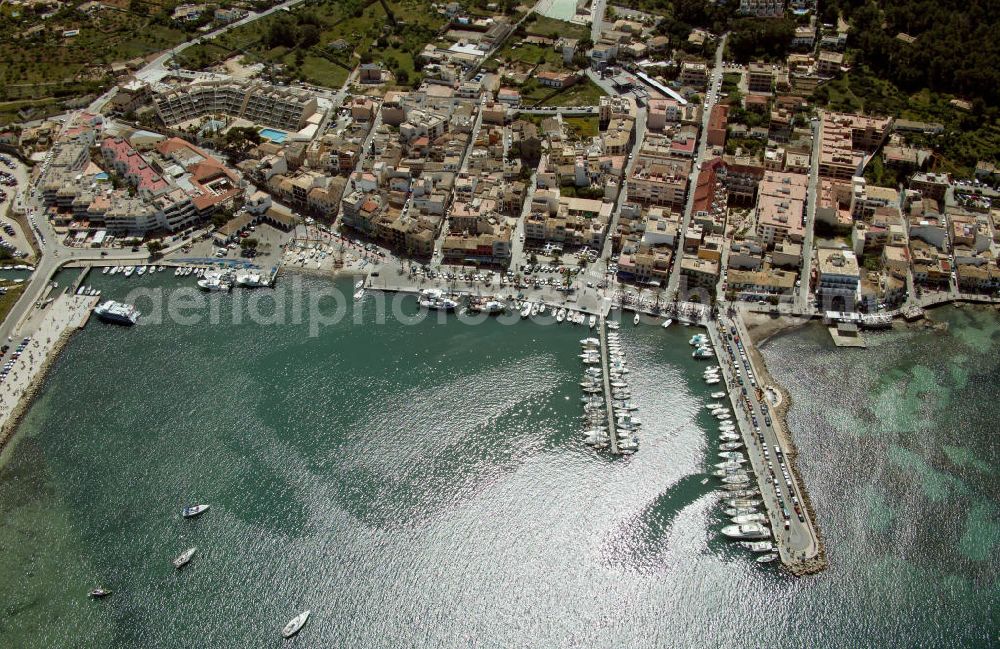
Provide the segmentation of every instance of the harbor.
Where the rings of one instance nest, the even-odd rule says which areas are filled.
[[[23,421],[2,476],[0,538],[4,545],[2,597],[12,606],[3,638],[14,647],[45,636],[49,645],[180,646],[192,636],[178,616],[198,622],[205,644],[257,646],[273,641],[293,615],[312,610],[306,630],[313,643],[376,647],[412,633],[422,646],[460,646],[471,630],[452,611],[476,610],[483,634],[513,646],[558,646],[573,634],[586,646],[649,644],[650,633],[664,643],[697,644],[722,609],[734,612],[715,639],[724,644],[767,644],[774,615],[787,618],[786,644],[832,647],[846,638],[861,645],[919,638],[938,646],[946,637],[983,638],[977,623],[992,605],[988,591],[971,589],[978,573],[995,563],[986,543],[959,546],[926,529],[936,515],[959,531],[974,525],[991,492],[973,466],[930,470],[899,464],[901,437],[887,454],[880,445],[830,444],[849,433],[813,421],[807,396],[797,406],[796,432],[808,483],[839,556],[834,566],[806,582],[788,579],[718,531],[730,521],[728,498],[711,473],[719,424],[704,405],[724,384],[706,385],[701,375],[716,360],[695,361],[688,340],[702,329],[621,322],[618,334],[628,355],[629,387],[644,420],[640,452],[615,460],[580,443],[580,339],[593,334],[584,325],[541,325],[548,312],[512,327],[488,319],[472,330],[453,317],[411,325],[341,322],[320,338],[305,338],[305,326],[221,325],[197,329],[170,322],[154,327],[87,326],[73,337]],[[770,370],[804,396],[815,392],[826,409],[847,375],[857,376],[854,360],[826,353],[801,371],[798,359],[823,341],[804,330],[767,346]],[[856,417],[870,407],[920,408],[919,401],[876,377],[897,373],[942,344],[935,336],[902,339],[847,398]],[[993,456],[987,431],[954,425],[957,402],[920,429],[920,444],[961,446],[981,457]],[[996,397],[981,381],[952,385],[947,368],[934,366],[940,404]],[[85,281],[118,300],[140,281],[152,286],[177,284],[170,272],[141,279],[96,274]],[[899,611],[933,602],[948,614],[938,623],[916,618],[899,629]],[[925,497],[922,486],[938,480],[938,471],[963,488],[938,501]],[[873,499],[896,512],[891,527],[864,515]],[[623,607],[657,621],[651,630],[606,613]],[[975,377],[995,373],[992,352],[969,360]],[[182,519],[181,508],[192,503],[211,503],[211,511],[195,520]],[[978,321],[957,329],[955,349],[974,331],[993,332]],[[181,571],[170,563],[192,546],[198,551]],[[95,585],[114,591],[99,602],[85,597]],[[414,628],[414,620],[438,608],[442,618]],[[400,605],[373,615],[378,602],[390,596]],[[232,300],[217,293],[225,324]],[[412,297],[403,303],[407,315],[419,309]],[[508,621],[529,608],[517,629]],[[851,624],[862,611],[871,625]],[[954,592],[955,579],[971,587]],[[306,277],[307,287],[327,281]]]

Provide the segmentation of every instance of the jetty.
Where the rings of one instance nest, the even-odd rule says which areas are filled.
[[[814,525],[808,499],[791,464],[794,453],[780,417],[767,407],[766,386],[761,383],[762,374],[756,366],[751,340],[738,314],[733,320],[722,319],[708,322],[707,329],[715,350],[740,432],[764,502],[776,546],[782,563],[794,574],[809,574],[823,569],[826,563],[818,533]],[[747,360],[740,355],[738,343],[742,344]],[[733,354],[729,353],[728,346],[732,346]]]
[[[598,325],[600,344],[600,353],[604,396],[609,438],[610,442],[610,450],[612,454],[616,455],[620,454],[617,436],[610,381],[609,360],[606,329],[605,322],[605,318],[602,314],[599,318]]]

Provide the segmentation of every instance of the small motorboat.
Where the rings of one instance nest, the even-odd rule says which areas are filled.
[[[636,326],[638,325],[640,321],[640,316],[637,312],[634,316],[633,321],[633,325]]]
[[[282,628],[282,636],[287,639],[292,637],[300,631],[307,621],[312,611],[306,610],[293,618]]]
[[[190,506],[185,507],[182,511],[182,516],[185,518],[190,518],[195,517],[203,513],[208,510],[210,506],[206,504],[202,504],[198,505]]]
[[[661,326],[664,328],[668,328],[673,322],[673,320],[668,318],[669,319],[665,320]]]
[[[773,562],[779,558],[778,553],[772,553],[760,556],[756,558],[757,563],[763,564]]]
[[[113,591],[101,587],[97,587],[89,591],[88,594],[89,597],[97,599],[105,597],[111,595]]]
[[[193,547],[186,550],[173,560],[172,562],[175,568],[179,569],[188,564],[196,552],[197,548]]]

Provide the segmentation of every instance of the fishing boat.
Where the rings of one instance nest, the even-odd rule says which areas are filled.
[[[203,513],[208,510],[210,506],[206,504],[200,504],[198,505],[184,507],[182,511],[182,516],[185,518],[190,518],[195,517]]]
[[[750,480],[749,476],[745,474],[736,474],[721,478],[722,482],[729,485],[741,485],[748,484]]]
[[[293,618],[282,628],[282,636],[287,639],[292,637],[300,631],[306,623],[312,611],[306,610]]]
[[[733,517],[757,513],[756,508],[729,508],[723,512],[728,516]]]
[[[89,591],[88,594],[89,597],[97,599],[105,597],[112,594],[113,591],[101,587],[97,587]]]
[[[172,563],[176,569],[180,569],[190,562],[197,549],[196,547],[191,547],[183,552],[172,561]]]
[[[739,544],[744,548],[754,552],[770,552],[775,548],[771,541],[744,541]]]

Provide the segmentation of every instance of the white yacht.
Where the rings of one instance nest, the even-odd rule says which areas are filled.
[[[590,315],[589,318],[588,324],[591,329],[592,329],[596,326],[597,320],[597,319],[596,315]]]
[[[185,518],[190,518],[195,517],[203,513],[209,509],[211,505],[203,504],[185,507],[184,507],[182,511],[182,516]]]
[[[758,513],[746,513],[733,516],[731,519],[734,524],[743,525],[753,523],[764,523],[767,519],[763,513],[756,512]]]
[[[292,637],[300,631],[306,623],[312,611],[306,610],[293,618],[282,628],[282,636],[287,639]]]
[[[729,525],[722,528],[722,533],[728,537],[746,539],[765,539],[770,537],[770,531],[765,527],[757,523],[751,523],[744,525]]]
[[[131,326],[137,323],[140,313],[133,305],[108,300],[94,308],[94,314],[98,316],[103,321]]]
[[[197,549],[196,547],[191,547],[183,552],[172,561],[175,568],[179,569],[189,563],[194,555]]]
[[[236,285],[247,288],[256,288],[266,286],[266,283],[259,272],[253,271],[244,271],[236,274],[235,281]]]
[[[531,302],[525,302],[522,307],[520,313],[520,317],[523,319],[527,318],[531,315],[532,307]]]
[[[561,323],[564,321],[566,314],[565,308],[560,308],[556,313],[555,319],[557,323]]]

